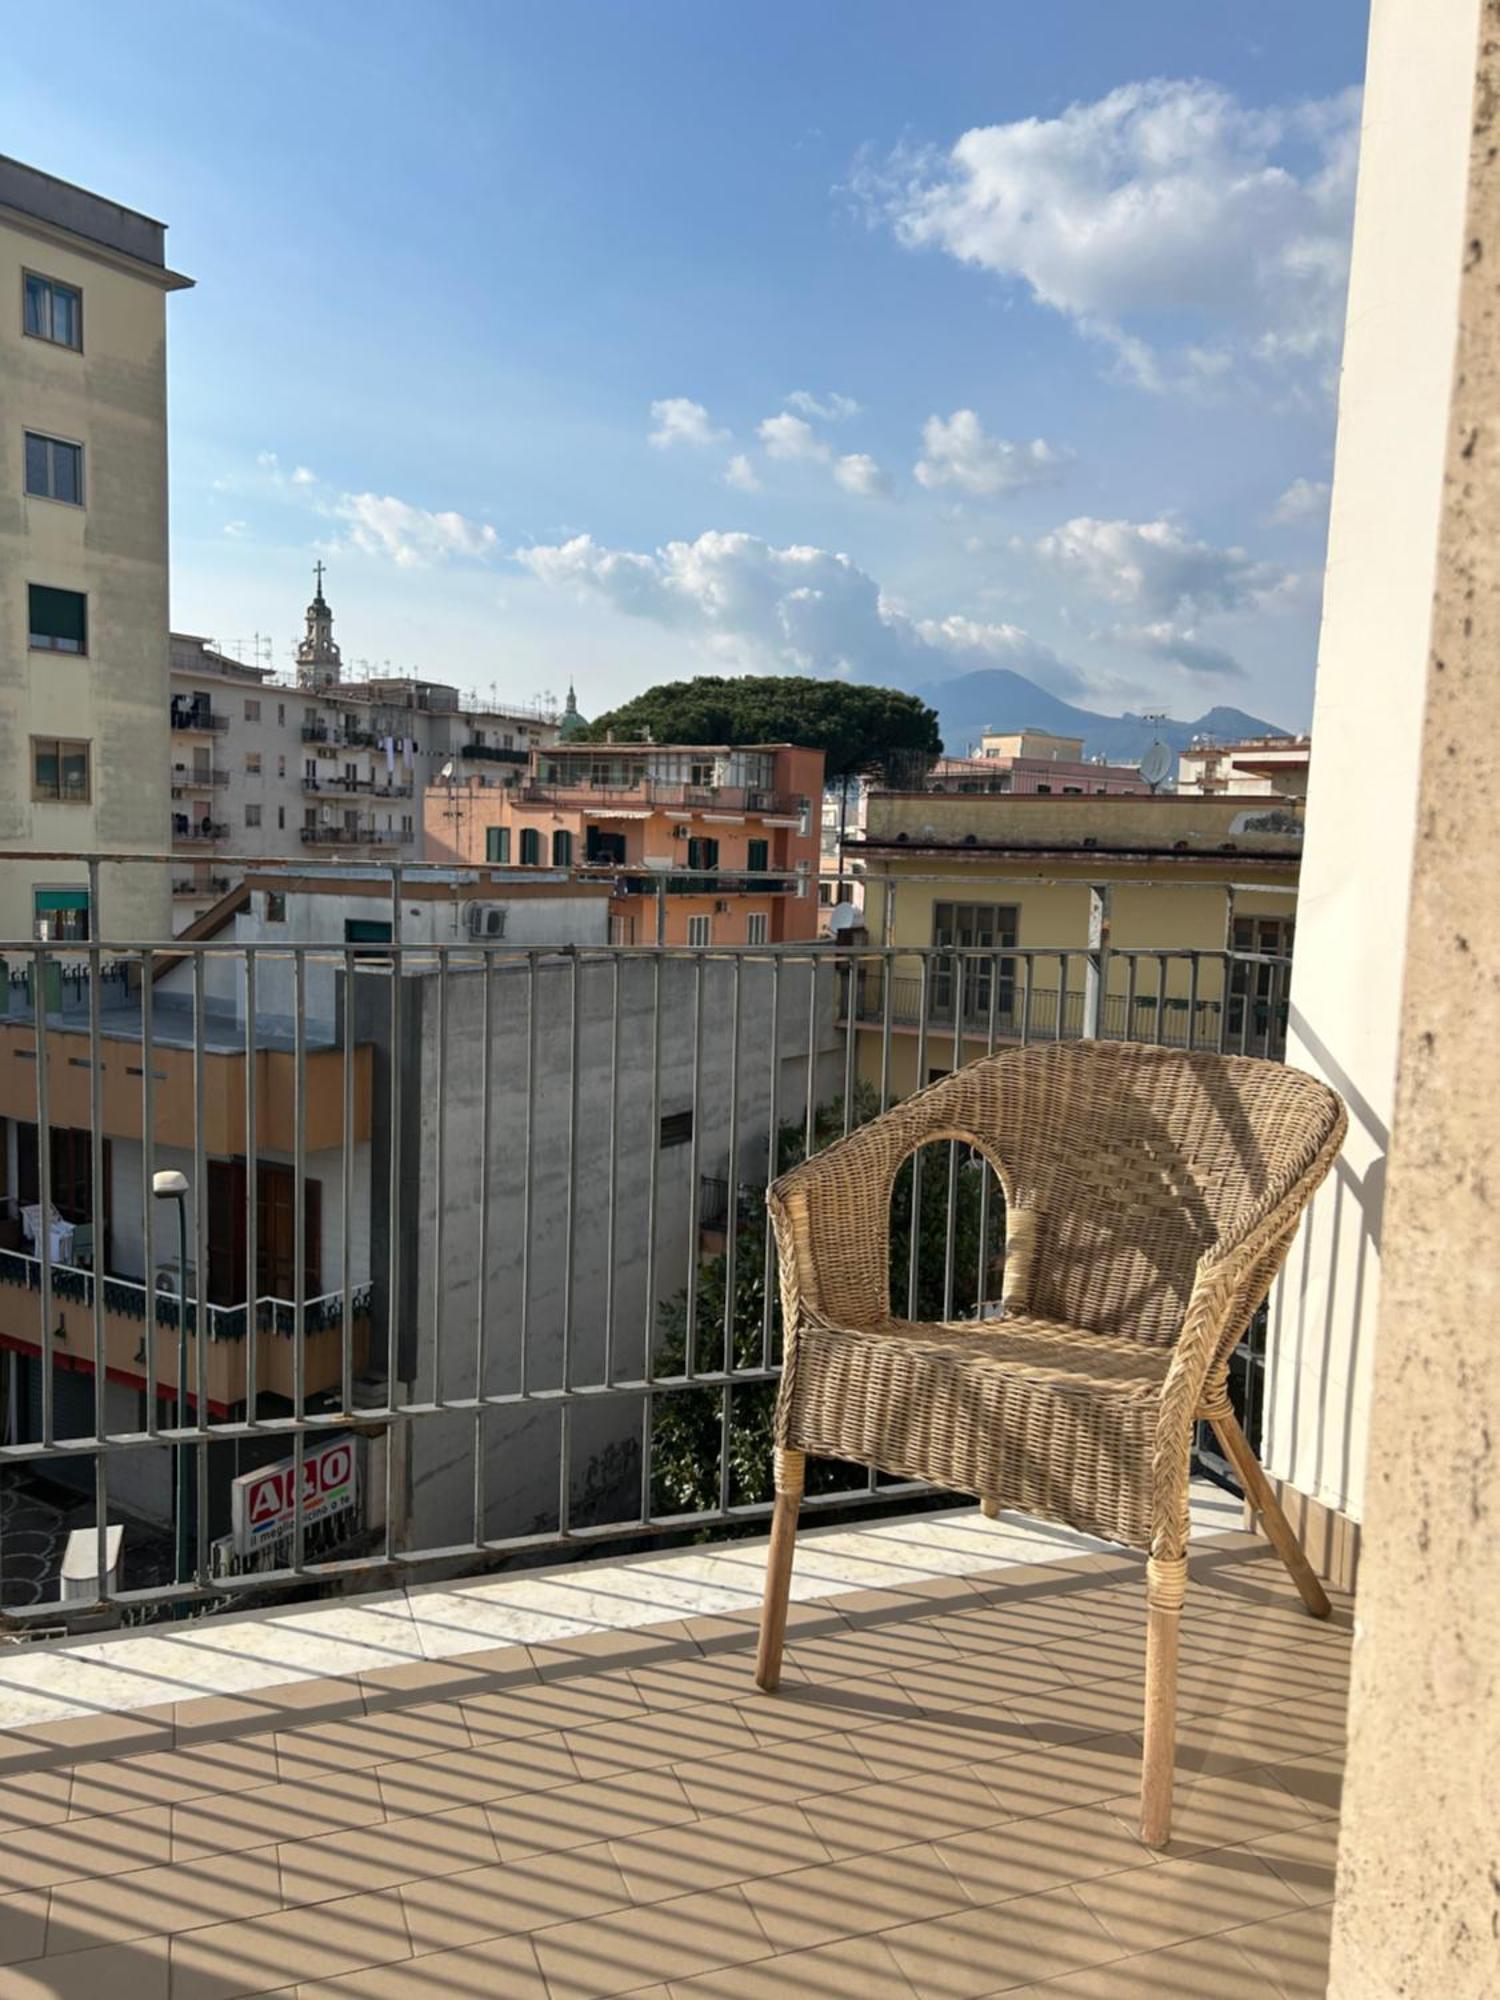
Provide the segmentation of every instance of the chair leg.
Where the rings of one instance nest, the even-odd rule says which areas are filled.
[[[776,1499],[768,1552],[756,1671],[756,1682],[764,1691],[773,1692],[779,1687],[797,1521],[804,1484],[805,1455],[799,1451],[777,1448],[774,1455]]]
[[[1148,1558],[1148,1612],[1144,1740],[1141,1793],[1140,1838],[1147,1847],[1163,1848],[1170,1838],[1174,1773],[1179,1631],[1187,1578],[1186,1557],[1160,1559]]]
[[[1274,1494],[1262,1468],[1227,1402],[1209,1412],[1210,1420],[1223,1449],[1239,1475],[1248,1501],[1268,1538],[1285,1565],[1310,1615],[1323,1620],[1331,1614],[1330,1602]]]
[[[980,1510],[983,1517],[993,1521],[999,1517],[1000,1509],[998,1503],[994,1498],[987,1496],[981,1496],[980,1503]]]

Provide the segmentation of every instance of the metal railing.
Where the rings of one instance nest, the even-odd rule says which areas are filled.
[[[0,1479],[64,1478],[92,1490],[101,1585],[92,1618],[142,1617],[184,1600],[212,1606],[255,1592],[387,1583],[412,1570],[761,1520],[770,1505],[770,1411],[782,1355],[774,1250],[760,1191],[779,1173],[943,1070],[1010,1041],[1134,1031],[1168,1041],[1179,997],[1194,1047],[1253,1044],[1231,1000],[1261,982],[1279,1006],[1288,961],[1225,951],[842,950],[817,943],[718,950],[418,939],[408,890],[422,868],[387,863],[390,899],[365,898],[370,930],[361,940],[287,945],[238,936],[144,944],[111,938],[96,858],[87,863],[100,936],[85,943],[0,941],[0,955],[29,975],[0,1024],[0,1117],[30,1128],[36,1239],[0,1253],[0,1346],[8,1372]],[[1005,1242],[1004,1196],[962,1148],[944,1140],[902,1169],[892,1208],[892,1293],[913,1318],[979,1317],[998,1311]],[[290,1456],[289,1503],[265,1561],[223,1573],[237,1481]],[[185,1533],[186,1557],[173,1581],[138,1585],[108,1581],[105,1529],[120,1517]],[[919,1489],[823,1463],[810,1478],[810,1509],[888,1504]],[[358,1459],[359,1501],[329,1530],[306,1477],[335,1437]],[[162,1168],[181,1173],[185,1329],[158,1277],[178,1198],[152,1194]],[[59,1207],[113,1220],[94,1245],[99,1273],[79,1269],[44,1223]],[[60,967],[82,977],[81,1005],[39,1016],[26,997],[56,991]],[[0,1622],[59,1622],[59,1606],[8,1602],[0,1536]],[[190,1349],[179,1406],[174,1351],[184,1334]],[[1242,1384],[1256,1367],[1249,1347],[1235,1363]],[[267,1259],[284,1267],[288,1282],[265,1284]]]

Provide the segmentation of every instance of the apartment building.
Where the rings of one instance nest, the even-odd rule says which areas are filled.
[[[1134,765],[1111,765],[1102,759],[1084,759],[1084,739],[1031,730],[1004,734],[984,733],[977,756],[939,758],[925,780],[928,790],[973,793],[984,792],[1071,796],[1144,796],[1151,788]]]
[[[195,920],[242,876],[245,859],[417,859],[422,851],[422,794],[444,768],[521,768],[532,748],[558,739],[558,721],[542,709],[481,709],[467,704],[453,685],[409,676],[346,681],[320,562],[293,680],[230,658],[206,639],[174,633],[171,645],[170,753],[172,892],[179,928]]]
[[[813,938],[817,931],[816,881],[821,828],[815,817],[823,786],[823,752],[788,745],[694,746],[606,742],[533,749],[523,768],[471,775],[456,770],[424,797],[425,854],[430,861],[529,867],[581,867],[608,872],[617,897],[612,933],[615,943],[708,946],[779,943]]]
[[[1177,790],[1181,794],[1209,796],[1306,798],[1310,765],[1310,737],[1265,736],[1228,743],[1196,742],[1178,758]]]
[[[11,159],[0,157],[0,375],[5,390],[0,435],[0,851],[160,851],[168,831],[167,777],[159,755],[160,718],[167,701],[168,616],[166,298],[193,282],[166,267],[164,224]],[[162,869],[105,867],[100,876],[101,913],[90,910],[87,870],[77,862],[7,863],[0,873],[0,936],[81,939],[104,933],[161,939],[170,935],[171,896]]]
[[[845,843],[847,856],[863,876],[867,942],[891,954],[861,967],[857,997],[862,1073],[901,1096],[998,1042],[1083,1033],[1093,953],[1109,957],[1095,1031],[1257,1053],[1280,1053],[1285,1033],[1288,958],[1293,945],[1302,824],[1301,805],[1290,801],[1268,810],[1242,800],[1164,796],[1100,798],[876,792],[870,798],[863,833]]]

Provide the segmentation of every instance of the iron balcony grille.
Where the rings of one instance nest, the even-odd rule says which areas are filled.
[[[28,1166],[0,1214],[0,1339],[11,1371],[0,1479],[71,1482],[97,1528],[101,1583],[89,1617],[140,1619],[181,1600],[212,1607],[268,1590],[380,1580],[425,1564],[481,1564],[525,1549],[575,1547],[759,1519],[769,1507],[769,1413],[781,1360],[775,1257],[761,1196],[767,1181],[918,1085],[990,1048],[1080,1034],[1278,1051],[1289,960],[1235,951],[523,946],[465,935],[414,941],[401,891],[422,869],[388,864],[391,899],[362,897],[360,927],[331,942],[276,944],[227,936],[153,944],[111,938],[106,903],[95,940],[0,943],[12,976],[0,986],[0,1114]],[[998,1310],[1005,1244],[1004,1196],[963,1147],[946,1141],[913,1158],[893,1196],[892,1293],[910,1317],[989,1316]],[[287,1509],[255,1551],[234,1546],[236,1481],[286,1460]],[[913,1490],[846,1467],[819,1466],[810,1506],[880,1504]],[[17,1629],[60,1615],[9,1568],[0,1531],[0,1614]],[[316,1477],[333,1440],[349,1441],[351,1505],[329,1515]],[[164,1577],[132,1576],[133,1539],[185,1540]],[[166,1166],[187,1178],[181,1246],[174,1201],[152,1198],[153,1175]],[[105,1576],[106,1526],[128,1519],[124,1576]],[[1240,1393],[1258,1395],[1259,1349],[1249,1342],[1235,1362]],[[95,910],[105,862],[89,862]]]

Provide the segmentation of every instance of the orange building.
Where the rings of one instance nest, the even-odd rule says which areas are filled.
[[[616,886],[611,938],[618,943],[702,946],[771,944],[815,938],[817,930],[818,808],[823,786],[823,752],[785,745],[707,746],[574,742],[532,750],[522,769],[450,776],[428,788],[424,803],[425,856],[428,861],[523,868],[607,871]]]

